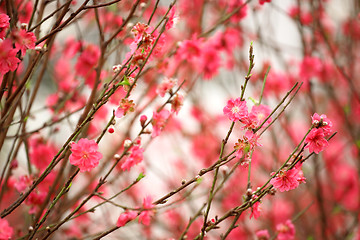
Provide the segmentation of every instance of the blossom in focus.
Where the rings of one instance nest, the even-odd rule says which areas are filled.
[[[276,226],[276,230],[278,234],[277,237],[278,240],[291,240],[295,238],[295,228],[291,221],[292,220],[287,220],[285,223],[279,224]]]
[[[299,184],[298,177],[298,171],[297,169],[293,169],[287,170],[287,171],[283,169],[278,173],[276,177],[272,178],[270,182],[273,186],[281,192],[288,191],[297,188]]]
[[[262,123],[268,116],[271,112],[271,110],[268,106],[264,105],[254,105],[251,110],[251,111],[248,116],[248,118],[244,119],[245,127],[250,129],[254,129],[260,126]],[[270,117],[262,126],[263,127],[267,127],[265,126],[269,125],[272,120]]]
[[[120,103],[119,107],[116,109],[115,114],[116,117],[120,118],[124,116],[129,112],[133,112],[134,111],[135,103],[133,103],[133,100],[128,100],[127,98],[123,98]]]
[[[17,50],[12,47],[12,43],[11,40],[7,39],[6,39],[0,43],[0,74],[6,74],[7,72],[16,70],[20,61],[16,56],[18,50]]]
[[[327,140],[325,139],[325,135],[323,130],[321,129],[313,128],[308,135],[305,140],[306,145],[307,144],[305,148],[309,148],[309,152],[311,153],[314,152],[317,154],[324,150],[328,145],[329,145]]]
[[[128,222],[136,218],[137,217],[137,213],[133,211],[129,211],[122,213],[119,217],[117,221],[116,227],[117,225],[117,227],[121,227],[123,226]]]
[[[71,152],[72,152],[69,158],[71,164],[76,166],[79,167],[81,172],[89,171],[98,165],[101,158],[102,158],[102,154],[98,151],[98,144],[93,140],[89,140],[85,138],[83,138],[78,141],[78,143],[72,143],[71,146]]]
[[[316,113],[314,113],[314,115],[312,117],[312,123],[316,128],[321,129],[323,130],[325,135],[327,135],[331,133],[333,124],[332,123],[330,119],[325,115],[324,114],[320,115]]]
[[[224,107],[223,112],[231,121],[236,121],[241,120],[248,116],[248,110],[246,105],[246,101],[242,101],[241,98],[236,98],[238,99],[232,99],[228,100],[227,105]]]
[[[26,52],[27,49],[34,49],[35,47],[36,38],[34,33],[32,32],[27,32],[26,30],[22,29],[21,30],[14,32],[13,36],[15,41],[15,45],[16,49],[21,51],[21,55],[24,56]]]

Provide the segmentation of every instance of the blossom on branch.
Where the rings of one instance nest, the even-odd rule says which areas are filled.
[[[93,140],[89,140],[85,138],[83,138],[78,141],[78,143],[72,143],[71,146],[71,151],[72,153],[69,158],[71,164],[76,166],[79,167],[81,172],[89,171],[95,167],[99,164],[99,160],[102,158],[102,154],[98,151],[98,144]]]
[[[236,98],[238,99],[232,99],[228,100],[227,104],[224,108],[223,111],[226,116],[232,121],[236,121],[241,120],[248,116],[248,110],[246,105],[246,101],[242,101],[241,98]]]
[[[285,171],[287,170],[282,169],[270,182],[273,186],[281,192],[288,191],[294,189],[298,187],[299,183],[298,178],[299,180],[298,171],[297,169],[292,169]]]
[[[125,226],[126,223],[136,218],[137,217],[137,213],[134,211],[127,211],[123,213],[119,216],[119,217],[117,221],[117,222],[116,226],[119,227]]]
[[[305,148],[309,148],[309,152],[311,153],[314,152],[317,154],[324,150],[328,145],[329,145],[327,140],[325,139],[325,135],[323,130],[321,129],[313,128],[308,135],[305,140],[306,145]]]

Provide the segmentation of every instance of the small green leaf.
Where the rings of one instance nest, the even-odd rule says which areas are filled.
[[[258,101],[251,97],[248,98],[256,105],[258,104]]]
[[[127,76],[124,76],[124,80],[119,84],[121,85],[125,85],[130,86],[129,80],[128,80]]]
[[[313,236],[309,236],[308,235],[307,240],[314,240],[314,237]]]
[[[24,122],[26,122],[28,120],[29,116],[27,116],[24,118]]]
[[[145,177],[146,176],[142,173],[140,173],[137,178],[136,181],[140,181],[141,179]]]
[[[203,180],[203,179],[204,178],[200,177],[196,179],[196,181],[199,185]]]
[[[67,192],[71,187],[72,185],[72,181],[66,189]]]

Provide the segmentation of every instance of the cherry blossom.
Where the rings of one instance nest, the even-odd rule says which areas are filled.
[[[288,170],[282,170],[275,176],[277,177],[272,178],[270,182],[273,186],[281,192],[288,191],[297,188],[299,184],[298,178],[298,170],[296,169],[292,169]]]
[[[89,171],[91,170],[99,164],[99,160],[102,158],[102,154],[98,151],[98,144],[93,140],[89,140],[85,138],[83,138],[78,141],[78,143],[72,143],[71,145],[71,149],[72,153],[69,158],[71,164],[75,165],[75,166],[79,167],[81,172]]]
[[[246,117],[248,116],[248,110],[246,105],[246,101],[241,100],[241,98],[235,98],[237,99],[232,99],[228,100],[227,104],[224,108],[223,111],[226,116],[232,121],[237,121],[242,120]]]
[[[305,140],[306,145],[307,144],[305,148],[309,148],[309,152],[311,153],[314,152],[317,154],[324,150],[329,144],[325,137],[324,131],[321,129],[313,128],[308,135]]]
[[[117,221],[116,226],[119,227],[125,226],[126,223],[136,218],[137,217],[137,213],[134,211],[127,211],[123,213],[119,216],[119,217]]]

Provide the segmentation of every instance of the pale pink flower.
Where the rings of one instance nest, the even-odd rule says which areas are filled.
[[[270,236],[268,230],[260,230],[256,232],[256,234],[257,240],[266,240],[270,239]]]
[[[271,112],[272,111],[268,106],[264,105],[254,105],[251,110],[251,111],[248,116],[249,117],[244,120],[245,126],[245,127],[250,129],[254,129],[260,126],[260,125],[268,116]],[[272,120],[273,119],[269,118],[262,127],[267,127],[265,126],[269,125]]]
[[[135,109],[134,110],[135,104],[134,105],[133,100],[130,100],[126,98],[123,98],[120,103],[119,107],[116,109],[115,114],[116,117],[120,118],[124,116],[129,112],[133,112]]]
[[[177,51],[176,56],[182,60],[192,61],[197,58],[200,57],[201,51],[201,39],[197,39],[194,35],[193,38],[190,40],[185,40],[182,42],[181,43]]]
[[[227,105],[224,107],[223,112],[231,121],[235,121],[242,120],[246,117],[248,116],[248,110],[246,105],[246,101],[242,101],[241,98],[235,98],[237,99],[232,99],[228,100]]]
[[[98,144],[93,140],[89,140],[85,138],[83,138],[78,141],[78,143],[72,143],[71,145],[71,149],[72,153],[69,158],[71,164],[76,166],[79,167],[81,172],[89,171],[95,167],[99,164],[99,160],[102,158],[102,154],[98,151]]]
[[[324,131],[321,129],[313,128],[315,129],[312,129],[306,138],[305,141],[307,144],[305,148],[309,148],[309,152],[311,153],[314,152],[317,154],[324,150],[329,144],[325,137]]]
[[[177,114],[180,110],[183,104],[183,101],[184,97],[182,95],[178,94],[176,94],[171,101],[171,112]]]
[[[143,155],[144,149],[136,145],[134,147],[133,145],[129,151],[130,154],[129,155],[126,159],[121,166],[121,169],[125,171],[125,170],[129,171],[131,167],[140,163],[143,159]]]
[[[12,238],[13,232],[13,228],[11,227],[10,226],[7,220],[5,219],[0,218],[0,240],[7,240]]]
[[[287,171],[283,169],[278,173],[276,177],[272,178],[270,182],[273,186],[281,192],[288,191],[297,188],[299,184],[298,177],[298,171],[297,169],[293,169],[287,170]]]
[[[276,230],[278,234],[277,237],[278,240],[291,240],[295,238],[295,228],[291,221],[292,220],[287,220],[285,223],[279,224],[276,226]]]
[[[148,196],[144,198],[143,203],[143,211],[140,213],[139,218],[139,223],[141,223],[147,226],[150,225],[151,218],[154,214],[154,213],[152,209],[153,207],[154,209],[154,205],[152,203],[152,198],[149,196]]]
[[[117,227],[121,227],[123,226],[128,222],[136,218],[137,217],[137,213],[134,211],[129,211],[122,213],[119,217],[117,221],[116,227],[117,225]]]
[[[160,85],[159,84],[156,90],[156,93],[162,97],[164,97],[166,93],[170,91],[176,83],[178,81],[175,79],[169,78],[165,78]]]
[[[204,44],[201,49],[201,54],[199,58],[197,60],[196,66],[199,73],[203,73],[204,75],[204,79],[206,80],[210,79],[218,73],[218,69],[220,68],[221,62],[220,52],[212,45],[214,44],[210,42],[205,44]]]
[[[156,136],[160,135],[160,133],[164,127],[166,122],[168,119],[170,115],[170,113],[168,110],[164,109],[163,109],[159,112],[153,112],[152,127],[153,125],[152,137],[156,137]]]

